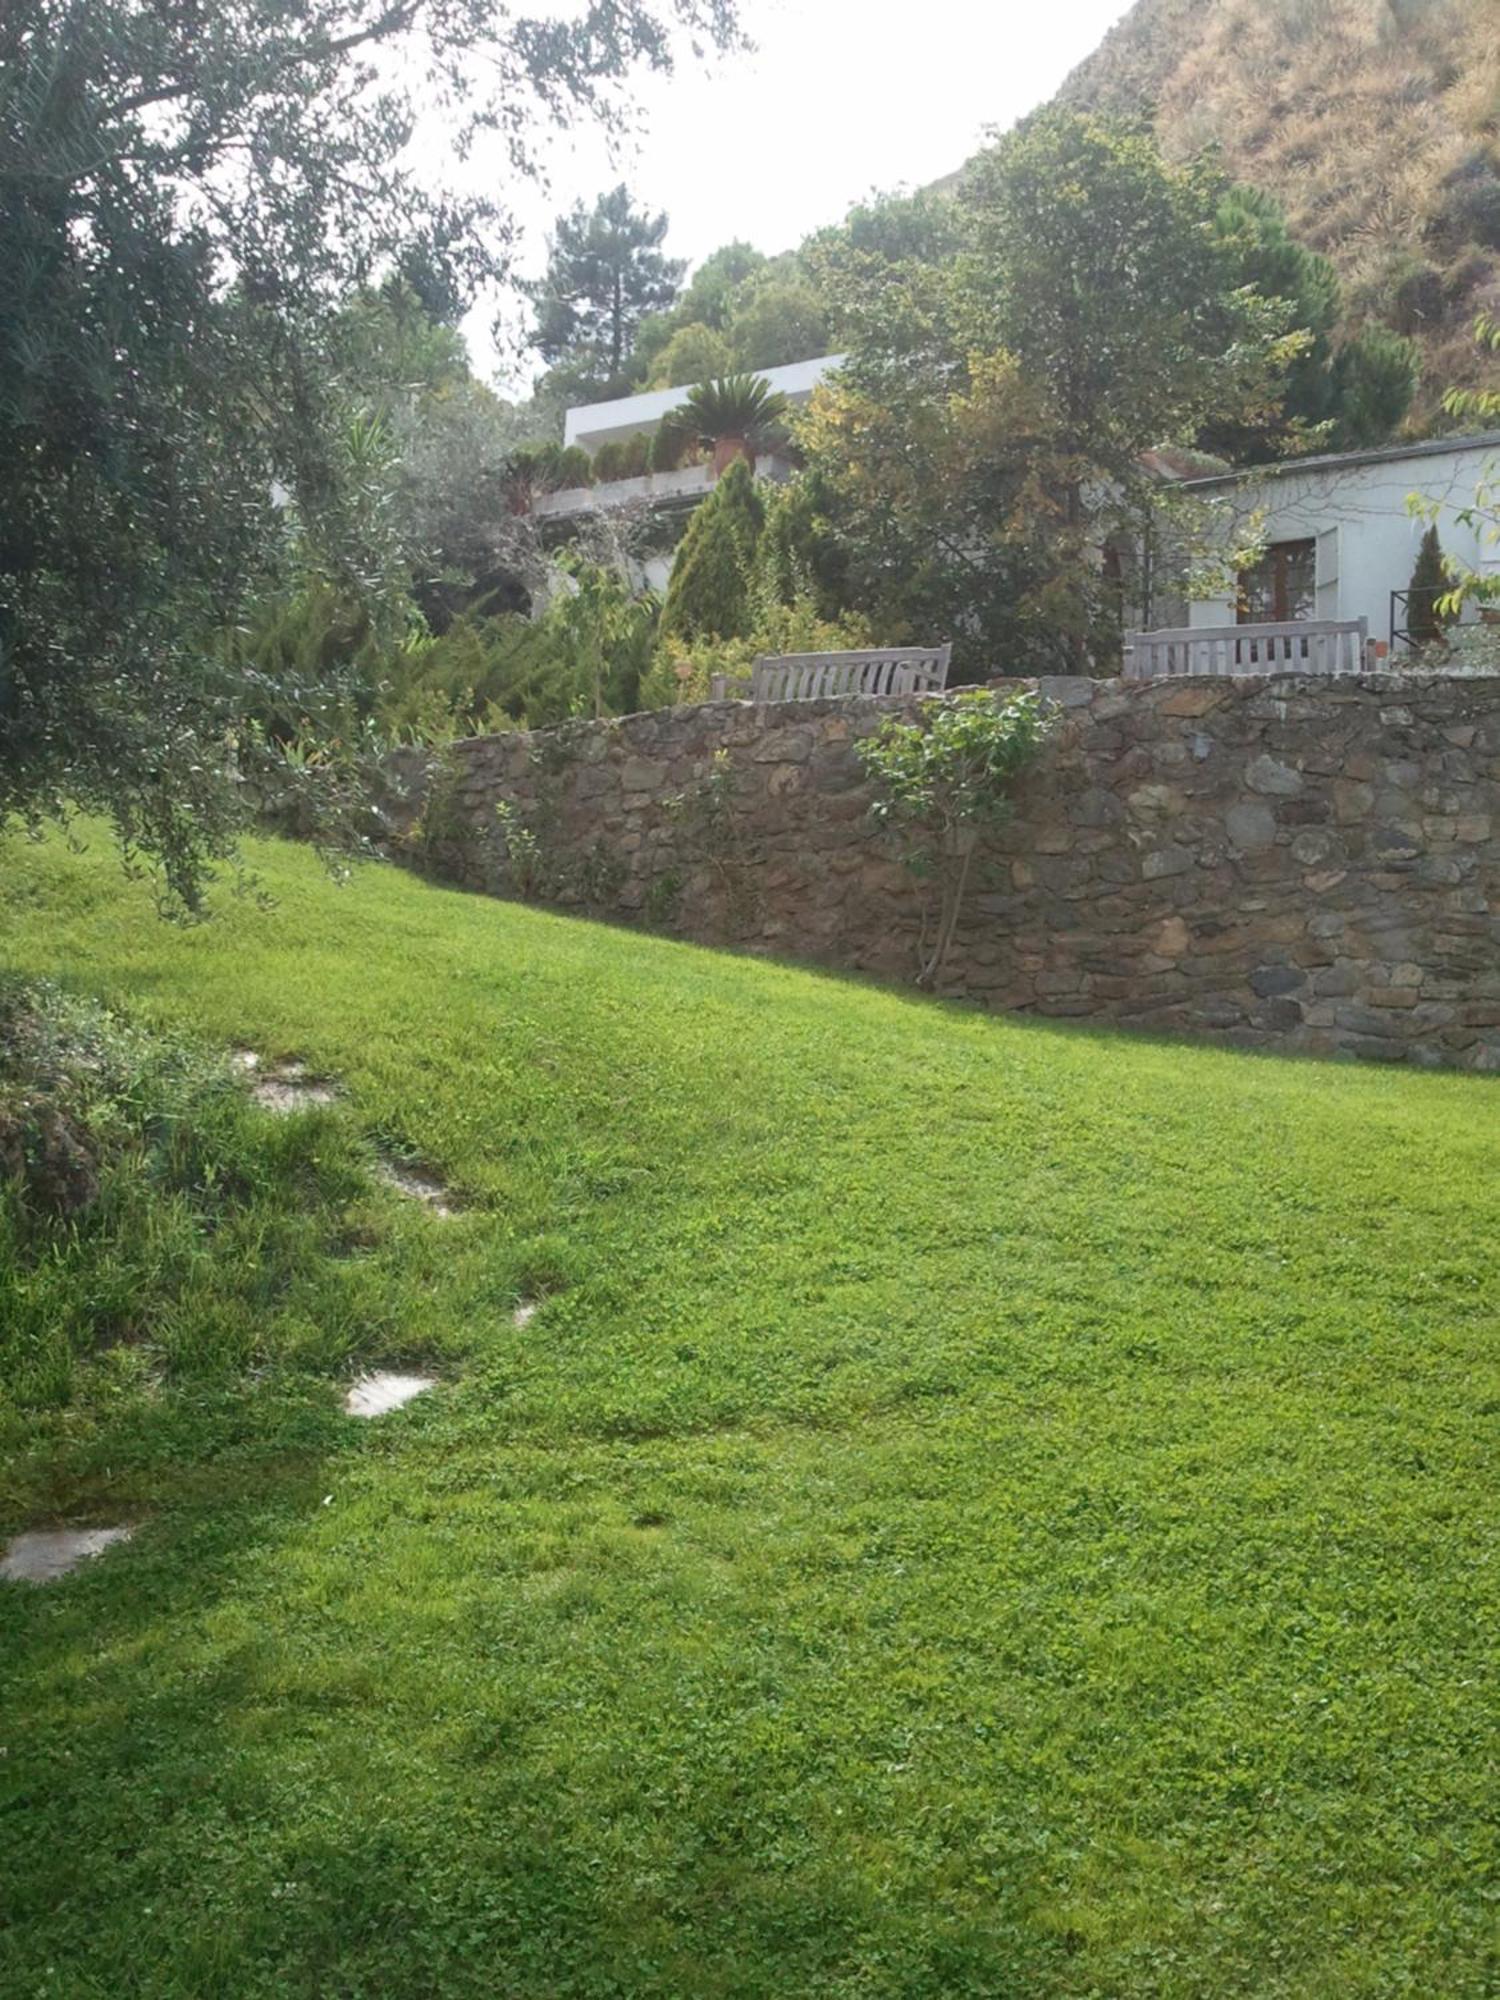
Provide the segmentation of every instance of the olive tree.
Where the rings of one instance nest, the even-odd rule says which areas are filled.
[[[425,296],[450,302],[506,269],[513,227],[501,204],[424,184],[410,164],[424,116],[441,121],[444,143],[462,155],[483,134],[520,178],[534,171],[540,127],[591,115],[617,125],[627,113],[623,83],[637,67],[668,68],[685,43],[725,45],[735,37],[734,0],[589,0],[522,15],[495,0],[163,0],[6,0],[0,33],[0,821],[36,822],[77,805],[110,814],[124,841],[151,852],[188,905],[260,791],[284,781],[288,765],[244,727],[246,689],[211,639],[270,581],[293,535],[331,576],[373,592],[392,571],[391,454],[348,390],[335,323],[341,300],[389,272],[420,276]],[[309,685],[296,703],[313,731],[338,690]]]

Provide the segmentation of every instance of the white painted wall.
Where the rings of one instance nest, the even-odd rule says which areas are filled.
[[[1189,491],[1228,503],[1236,522],[1244,522],[1256,508],[1264,508],[1266,542],[1317,538],[1317,618],[1367,621],[1371,640],[1390,640],[1390,592],[1407,588],[1426,523],[1408,512],[1408,496],[1417,493],[1437,504],[1439,534],[1445,552],[1466,568],[1500,571],[1500,548],[1485,541],[1481,530],[1458,520],[1483,478],[1500,474],[1500,433],[1448,445],[1292,462],[1277,471],[1187,482]],[[1189,624],[1195,627],[1233,624],[1237,615],[1233,599],[1195,601],[1189,608]]]
[[[663,418],[683,401],[688,384],[606,402],[572,407],[565,415],[565,445],[580,444],[593,454],[604,442],[655,431]],[[814,358],[776,368],[749,372],[759,375],[793,404],[807,402],[818,383],[840,365],[845,357],[841,354]]]

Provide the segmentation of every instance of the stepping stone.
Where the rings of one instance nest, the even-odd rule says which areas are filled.
[[[86,1560],[100,1554],[112,1544],[130,1539],[134,1530],[129,1525],[94,1529],[61,1529],[21,1533],[11,1540],[0,1563],[0,1575],[7,1579],[42,1584],[63,1577]]]
[[[282,1115],[335,1102],[339,1093],[332,1083],[309,1076],[306,1065],[300,1062],[288,1062],[262,1072],[253,1051],[241,1051],[235,1056],[239,1066],[252,1076],[251,1095],[259,1105]],[[250,1061],[239,1061],[240,1056],[249,1057]]]
[[[437,1378],[384,1371],[375,1371],[361,1376],[347,1392],[344,1403],[345,1413],[362,1418],[372,1418],[398,1408],[437,1385]]]
[[[456,1212],[445,1184],[419,1169],[382,1158],[376,1165],[375,1174],[384,1184],[407,1197],[425,1203],[438,1217],[451,1218]]]

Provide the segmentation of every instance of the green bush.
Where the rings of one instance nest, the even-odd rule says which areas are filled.
[[[756,658],[762,654],[845,651],[863,649],[874,643],[867,621],[853,613],[837,619],[824,618],[810,599],[800,598],[789,605],[772,602],[759,604],[748,633],[731,639],[686,641],[671,635],[662,641],[641,692],[642,707],[661,707],[708,700],[714,677],[722,674],[733,680],[748,679]]]
[[[679,548],[666,593],[662,616],[662,635],[680,641],[733,638],[745,635],[750,625],[752,579],[761,530],[764,525],[764,508],[749,467],[739,459],[724,472],[711,494],[694,512]]]
[[[1002,700],[976,689],[927,706],[919,722],[888,715],[876,734],[859,746],[860,759],[875,789],[871,818],[896,838],[905,864],[915,873],[937,881],[940,891],[934,930],[923,939],[918,985],[934,986],[946,960],[963,903],[980,834],[1003,823],[1010,813],[1010,792],[1016,778],[1035,757],[1050,725],[1037,696],[1028,692]]]
[[[1422,538],[1410,581],[1408,593],[1407,625],[1413,650],[1443,642],[1450,621],[1440,608],[1442,600],[1452,586],[1441,548],[1438,529],[1435,523],[1428,526]]]
[[[642,476],[649,468],[649,437],[642,432],[625,439],[607,440],[594,455],[592,466],[595,481],[601,482]]]
[[[578,715],[628,712],[638,705],[641,681],[649,665],[656,637],[657,600],[649,594],[636,597],[618,572],[585,562],[572,565],[545,609],[538,616],[470,614],[455,620],[446,633],[408,654],[390,679],[379,719],[384,731],[408,740],[440,742],[455,735],[516,727],[541,728]]]

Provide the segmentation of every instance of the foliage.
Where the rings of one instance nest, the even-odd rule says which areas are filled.
[[[695,509],[676,554],[663,605],[661,636],[684,642],[738,637],[747,631],[752,603],[752,582],[759,537],[764,524],[764,506],[747,464],[737,458],[718,480],[711,494]]]
[[[591,371],[602,394],[621,382],[640,320],[673,304],[685,265],[661,252],[669,217],[638,210],[623,182],[588,206],[581,202],[556,222],[546,274],[530,290],[538,315],[531,343],[548,362],[569,361]]]
[[[1178,157],[1210,152],[1236,180],[1249,180],[1284,206],[1292,234],[1331,259],[1341,282],[1346,311],[1333,345],[1372,321],[1388,319],[1420,342],[1423,381],[1413,413],[1423,431],[1433,426],[1441,387],[1466,374],[1465,331],[1478,304],[1492,293],[1500,268],[1493,237],[1500,52],[1493,0],[1300,0],[1258,5],[1239,0],[1137,5],[1063,88],[1067,105],[1115,117],[1150,117],[1164,149]],[[1398,318],[1398,291],[1416,266],[1431,271],[1420,315]]]
[[[1411,342],[1376,324],[1338,341],[1346,308],[1334,264],[1292,237],[1279,204],[1260,190],[1231,186],[1218,201],[1212,222],[1233,283],[1252,287],[1264,299],[1285,301],[1288,329],[1303,335],[1305,344],[1289,356],[1278,402],[1258,425],[1247,426],[1212,418],[1200,439],[1207,448],[1241,463],[1319,448],[1349,449],[1385,442],[1407,413],[1417,381],[1417,351]]]
[[[1480,1997],[1493,1982],[1493,1440],[1493,1301],[1500,1292],[1500,1131],[1486,1079],[1253,1056],[981,1012],[449,891],[379,868],[334,893],[302,850],[256,845],[276,921],[242,905],[191,939],[160,929],[103,844],[75,857],[55,842],[5,858],[0,929],[12,964],[136,997],[200,1054],[241,1040],[339,1079],[335,1107],[275,1121],[216,1085],[225,1127],[160,1120],[105,1227],[56,1232],[47,1259],[0,1259],[5,1532],[42,1520],[136,1521],[136,1540],[45,1592],[2,1586],[7,1730],[4,1969],[12,1992],[367,2000],[675,2000],[706,1994],[1174,2000],[1249,1994]],[[426,1368],[443,1386],[374,1425],[339,1413],[346,1382],[369,1367]],[[358,1164],[379,1144],[428,1163],[465,1202],[448,1222],[378,1186]]]
[[[1472,570],[1450,563],[1446,566],[1450,589],[1438,605],[1439,616],[1456,622],[1466,604],[1500,601],[1500,573],[1485,562]],[[1500,550],[1500,463],[1486,466],[1471,502],[1457,512],[1459,522],[1472,530],[1484,550]],[[1494,386],[1492,381],[1480,387],[1454,387],[1443,398],[1447,414],[1470,425],[1500,423],[1500,386]],[[1486,311],[1475,323],[1474,336],[1482,357],[1500,357],[1500,319]],[[1408,497],[1408,507],[1414,514],[1435,521],[1440,505],[1417,493]]]
[[[1424,532],[1409,584],[1407,612],[1407,627],[1414,649],[1441,642],[1449,620],[1442,607],[1450,587],[1447,567],[1441,548],[1437,524],[1432,522]]]
[[[705,448],[732,444],[741,445],[751,458],[782,440],[788,401],[761,376],[734,375],[695,384],[681,403],[663,418],[661,429],[693,440]]]
[[[917,873],[937,880],[940,892],[934,932],[923,940],[917,984],[931,988],[941,975],[960,916],[981,834],[1008,818],[1014,781],[1036,757],[1050,724],[1037,696],[1027,691],[1001,699],[976,690],[924,705],[922,717],[913,723],[888,714],[876,734],[859,745],[860,760],[875,789],[871,818],[896,838],[905,864]]]
[[[616,569],[574,556],[556,576],[547,606],[537,616],[467,614],[454,620],[447,631],[389,661],[378,716],[383,732],[411,740],[433,742],[455,734],[515,727],[538,729],[574,716],[627,713],[637,707],[656,638],[657,604],[653,596],[635,596]]]
[[[829,343],[828,306],[810,279],[797,273],[785,275],[773,270],[741,287],[732,299],[730,325],[730,361],[712,372],[722,375],[738,370],[760,370],[783,366],[825,354]]]
[[[249,755],[237,734],[243,692],[220,672],[208,639],[296,558],[365,594],[386,578],[394,516],[372,484],[395,478],[395,461],[347,449],[353,426],[380,437],[340,364],[339,302],[392,270],[418,278],[428,299],[453,301],[506,266],[510,225],[491,203],[425,185],[412,171],[413,139],[436,104],[444,110],[446,149],[461,154],[477,131],[499,131],[517,176],[533,171],[537,119],[621,121],[621,80],[635,67],[670,68],[679,27],[719,44],[734,37],[732,0],[608,0],[526,18],[492,0],[362,5],[352,0],[221,0],[208,23],[198,1],[10,0],[0,21],[0,653],[0,821],[63,815],[71,801],[111,815],[124,844],[153,854],[171,892],[189,907],[265,790],[299,774]]]
[[[617,480],[645,475],[650,466],[651,434],[640,432],[628,438],[606,440],[594,454],[592,465],[593,480],[598,481]]]
[[[951,633],[959,672],[1068,671],[1111,658],[1120,643],[1120,606],[1099,570],[1100,545],[1138,539],[1157,485],[1144,460],[1153,447],[1192,441],[1211,416],[1254,423],[1276,404],[1282,372],[1302,343],[1285,332],[1285,313],[1231,286],[1209,226],[1217,190],[1207,176],[1166,166],[1143,135],[1049,113],[1011,134],[973,164],[954,214],[965,248],[943,264],[892,261],[881,252],[830,252],[829,281],[838,285],[849,356],[837,382],[819,391],[797,433],[815,482],[825,574],[887,634],[926,644]]]
[[[150,1396],[158,1370],[186,1385],[207,1375],[246,1372],[264,1355],[305,1367],[337,1361],[339,1310],[325,1249],[365,1181],[357,1144],[329,1121],[312,1117],[292,1128],[253,1112],[222,1048],[213,1051],[130,1024],[109,1010],[45,985],[29,989],[0,987],[0,1133],[10,1105],[62,1119],[91,1164],[85,1200],[68,1215],[53,1214],[31,1197],[36,1183],[0,1176],[0,1315],[5,1360],[5,1414],[59,1412],[78,1399],[125,1400]]]
[[[734,349],[724,334],[700,322],[690,322],[674,332],[651,365],[647,386],[654,388],[674,387],[703,381],[728,374],[734,365]]]
[[[874,642],[868,622],[852,612],[831,620],[822,616],[811,599],[799,598],[784,602],[767,598],[753,581],[746,615],[748,628],[743,634],[726,638],[686,638],[667,629],[641,692],[641,706],[649,708],[710,700],[713,679],[722,675],[733,683],[748,682],[755,659],[763,654],[846,651],[867,648]]]
[[[1346,340],[1334,358],[1332,369],[1334,413],[1333,443],[1338,450],[1385,443],[1404,419],[1413,400],[1418,370],[1418,351],[1412,341],[1379,324],[1371,324]]]
[[[594,462],[584,448],[577,445],[566,447],[552,441],[523,445],[511,453],[506,463],[504,476],[513,509],[517,512],[528,512],[536,497],[556,491],[593,485],[596,477]]]

